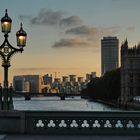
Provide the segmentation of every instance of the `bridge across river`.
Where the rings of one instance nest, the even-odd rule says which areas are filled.
[[[29,94],[31,97],[36,96],[50,96],[48,97],[53,96],[59,96],[59,97],[63,95],[67,96],[65,97],[72,96],[81,96],[81,94],[79,93],[35,93],[21,92],[17,92],[13,95],[16,96],[26,96],[24,95]]]
[[[81,94],[79,93],[34,93],[22,92],[18,92],[13,95],[15,96],[24,96],[26,100],[27,99],[28,100],[29,99],[30,101],[31,97],[35,97],[42,96],[51,97],[55,96],[60,97],[61,100],[65,100],[66,97],[72,97],[77,96],[81,96]]]

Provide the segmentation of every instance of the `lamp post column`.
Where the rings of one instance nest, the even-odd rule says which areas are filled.
[[[8,70],[9,66],[5,65],[3,66],[4,68],[4,88],[8,88]]]
[[[3,92],[3,110],[8,110],[9,109],[8,100],[8,67],[6,66],[4,66],[4,81],[3,85],[4,83],[3,87],[4,85]]]
[[[4,86],[3,91],[3,110],[7,110],[12,109],[10,106],[11,100],[10,102],[9,94],[9,90],[8,77],[8,71],[9,65],[3,64],[5,65],[1,65],[4,67],[4,77],[3,88]]]

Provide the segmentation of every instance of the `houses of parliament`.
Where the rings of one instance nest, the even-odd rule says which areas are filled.
[[[140,44],[131,48],[129,48],[127,39],[121,46],[121,101],[123,104],[132,101],[134,97],[139,96],[140,96]]]

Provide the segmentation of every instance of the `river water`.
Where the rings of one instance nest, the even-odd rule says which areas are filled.
[[[25,99],[21,97],[19,98],[15,98],[13,99],[14,107],[15,110],[28,110],[45,111],[123,111],[120,109],[115,108],[99,103],[95,102],[91,102],[85,99],[81,99],[81,97],[67,98],[65,99],[67,100],[60,100],[60,98],[58,97],[32,97],[30,101],[25,101]]]

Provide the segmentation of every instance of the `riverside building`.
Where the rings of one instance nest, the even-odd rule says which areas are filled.
[[[14,76],[13,81],[13,86],[15,91],[18,92],[23,92],[27,90],[31,93],[41,93],[42,79],[43,78],[39,75],[17,75],[19,76]]]

